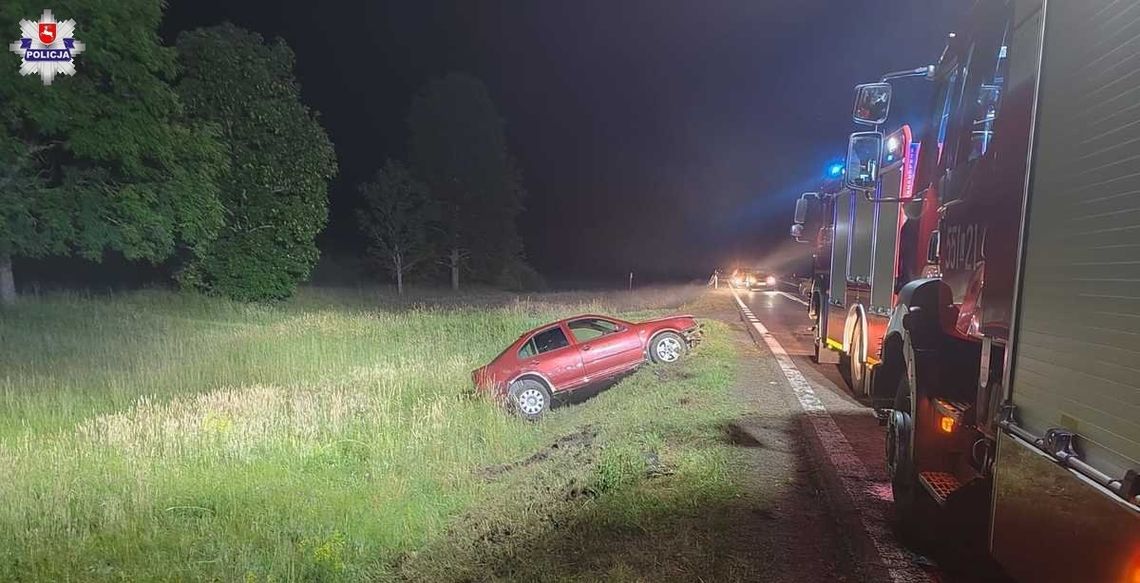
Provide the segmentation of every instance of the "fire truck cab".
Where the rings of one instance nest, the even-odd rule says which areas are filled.
[[[820,193],[805,193],[797,203],[792,235],[799,242],[814,243],[812,288],[808,315],[814,321],[816,358],[820,363],[837,363],[857,396],[866,398],[870,393],[872,368],[879,363],[883,337],[900,287],[898,278],[908,272],[900,270],[900,244],[916,230],[907,227],[906,202],[911,201],[918,149],[909,127],[904,125],[884,139],[882,156],[874,162],[881,165],[872,181],[863,183],[868,188],[858,189],[845,180]],[[805,239],[804,232],[815,233],[814,240]],[[848,165],[847,172],[859,172],[854,166]],[[848,160],[858,156],[849,152]]]
[[[810,279],[807,287],[808,309],[809,318],[814,322],[820,312],[830,284],[830,275],[833,237],[833,222],[835,198],[842,186],[842,180],[834,180],[823,183],[819,192],[804,193],[797,201],[791,235],[797,243],[812,245]],[[819,331],[817,325],[816,330],[818,358],[818,341]]]
[[[834,196],[834,232],[829,285],[821,303],[823,310],[817,318],[817,359],[821,362],[837,362],[857,397],[870,397],[871,373],[880,360],[881,348],[889,317],[896,302],[900,228],[905,223],[900,202],[911,200],[917,148],[908,126],[904,125],[881,141],[883,149],[875,179],[867,183],[868,189],[858,190],[852,187],[852,180]],[[848,160],[858,159],[858,152],[849,151]],[[857,172],[856,164],[849,164],[847,172]]]

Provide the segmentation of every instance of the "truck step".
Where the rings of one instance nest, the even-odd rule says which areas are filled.
[[[919,473],[919,481],[940,505],[945,505],[947,500],[952,493],[962,487],[962,484],[954,474],[944,472],[928,471]]]

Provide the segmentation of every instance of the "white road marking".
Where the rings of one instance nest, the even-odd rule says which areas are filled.
[[[801,304],[806,307],[808,304],[805,300],[799,297],[784,291],[778,291],[774,292],[786,298]]]
[[[873,480],[863,463],[857,456],[849,442],[813,389],[811,384],[797,367],[789,354],[733,290],[733,295],[744,317],[759,334],[772,353],[820,441],[830,463],[836,470],[846,493],[855,507],[864,530],[886,567],[892,581],[898,583],[930,580],[928,576],[915,566],[906,553],[893,540],[891,530],[883,508],[884,486],[889,493],[889,485]]]

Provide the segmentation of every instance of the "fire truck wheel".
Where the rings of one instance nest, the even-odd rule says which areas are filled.
[[[886,443],[886,457],[888,469],[891,480],[896,521],[902,535],[914,542],[920,543],[925,540],[923,524],[929,524],[929,514],[928,507],[931,502],[919,482],[912,446],[912,440],[914,429],[914,412],[909,381],[905,373],[899,381],[893,408],[888,418],[888,427]]]
[[[841,377],[854,392],[854,387],[851,372],[852,374],[852,360],[849,352],[839,351],[839,360],[838,367]]]
[[[824,328],[823,312],[820,306],[822,299],[817,293],[813,298],[813,303],[815,307],[812,317],[815,323],[814,330],[814,362],[819,363],[821,350],[826,350],[824,345],[825,341],[823,332]]]
[[[862,329],[862,322],[855,325],[850,345],[851,346],[850,369],[850,382],[855,396],[864,398],[867,394],[866,385],[866,377],[867,369],[866,364],[861,356],[863,352]]]

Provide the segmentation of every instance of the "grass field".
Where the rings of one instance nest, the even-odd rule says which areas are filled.
[[[638,318],[702,298],[699,288],[664,288],[637,293],[437,296],[400,299],[364,290],[307,290],[286,305],[252,306],[197,296],[148,291],[110,298],[54,297],[26,300],[0,317],[0,580],[443,580],[635,579],[620,561],[582,558],[568,570],[557,532],[570,532],[584,542],[643,527],[647,516],[698,511],[700,502],[734,496],[737,488],[728,469],[734,450],[723,441],[723,428],[734,407],[728,388],[734,373],[732,349],[712,321],[708,339],[691,359],[674,368],[648,367],[582,405],[561,408],[539,423],[523,423],[469,392],[469,373],[529,327],[580,311],[600,311]]]

